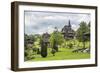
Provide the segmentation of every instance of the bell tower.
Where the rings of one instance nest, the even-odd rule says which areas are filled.
[[[69,19],[68,24],[68,26],[71,27],[71,24]]]

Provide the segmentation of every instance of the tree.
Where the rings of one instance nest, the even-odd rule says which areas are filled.
[[[57,46],[62,44],[64,40],[63,36],[60,32],[54,31],[51,35],[50,40],[50,44],[53,49],[55,45],[57,47]],[[58,49],[56,47],[56,51],[58,51]]]
[[[45,58],[46,56],[47,58],[47,43],[43,42],[43,40],[41,40],[41,56]]]
[[[29,44],[34,44],[35,40],[35,39],[34,35],[29,35],[25,34],[24,39],[25,46],[27,46]]]
[[[27,48],[29,49],[25,50],[25,54],[24,52],[25,58],[24,59],[25,61],[30,60],[35,58],[34,52],[33,52],[32,48]]]
[[[25,34],[24,37],[24,45],[25,49],[24,53],[25,57],[25,60],[29,60],[33,58],[35,58],[34,53],[32,49],[32,47],[34,43],[35,39],[33,35],[29,35]]]
[[[83,37],[84,34],[90,31],[89,30],[87,23],[86,25],[86,22],[82,22],[81,21],[80,26],[76,32],[76,38],[81,42],[84,40]]]
[[[91,26],[89,21],[88,26],[88,30],[90,34],[90,28]]]
[[[26,33],[24,36],[24,45],[26,49],[27,47],[28,41],[27,43],[28,35]]]
[[[86,22],[82,22],[81,21],[80,26],[77,31],[76,34],[77,37],[75,38],[77,38],[79,42],[83,42],[83,48],[85,48],[85,42],[88,41],[88,40],[90,36],[87,37],[86,35],[88,35],[86,34],[90,35],[89,28]]]
[[[89,21],[88,26],[88,31],[89,35],[91,30],[90,29],[91,25]]]

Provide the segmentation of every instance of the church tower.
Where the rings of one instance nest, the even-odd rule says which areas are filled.
[[[68,22],[68,25],[65,25],[62,29],[62,34],[63,34],[65,39],[73,39],[75,35],[73,34],[75,33],[71,26],[70,19]]]
[[[71,24],[69,19],[68,24],[68,26],[71,27]]]

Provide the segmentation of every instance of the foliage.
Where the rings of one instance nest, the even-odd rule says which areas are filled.
[[[33,50],[30,48],[26,50],[25,51],[25,61],[30,60],[35,58]]]
[[[59,32],[53,32],[51,35],[50,39],[50,43],[51,47],[53,47],[54,41],[55,41],[57,45],[61,45],[64,41],[63,35]]]
[[[84,39],[83,37],[85,33],[89,32],[90,34],[89,29],[89,28],[86,22],[82,22],[81,21],[80,26],[76,32],[76,37],[81,43]],[[86,40],[88,40],[87,38]]]
[[[69,43],[67,44],[68,48],[72,49],[73,48],[73,44],[71,43]]]
[[[54,56],[55,56],[56,50],[54,49],[52,49],[51,52],[53,55]]]
[[[53,45],[52,49],[56,50],[57,53],[58,51],[58,45],[56,40],[54,38]]]
[[[90,21],[88,24],[88,31],[90,34]]]
[[[40,39],[39,41],[39,35],[29,35],[25,34],[24,38],[25,52],[25,60],[29,60],[35,58],[35,53],[36,55],[37,48],[39,48],[39,43]]]
[[[44,43],[42,40],[41,45],[41,55],[43,58],[47,57],[47,43]]]
[[[34,35],[29,35],[25,34],[24,39],[24,44],[26,48],[28,44],[34,44],[35,40],[35,39]]]

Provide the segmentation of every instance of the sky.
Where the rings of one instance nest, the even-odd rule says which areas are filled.
[[[29,34],[27,35],[34,34],[32,35],[37,34],[42,34],[46,32],[51,33],[53,32],[55,27],[57,27],[60,32],[62,28],[66,25],[68,25],[68,24],[69,19],[72,26],[72,29],[76,31],[79,27],[80,22],[84,21],[85,22],[88,24],[90,22],[91,18],[90,16],[91,16],[88,12],[87,14],[85,13],[73,13],[69,12],[71,13],[65,12],[52,12],[40,11],[42,12],[38,11],[24,11],[24,15],[25,19],[24,17],[25,34]]]

